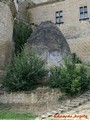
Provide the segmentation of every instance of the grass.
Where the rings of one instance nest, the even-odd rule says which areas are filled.
[[[12,104],[6,104],[0,103],[0,120],[35,120],[35,116],[30,113],[26,112],[17,112],[19,111],[15,112],[17,111],[14,112],[14,110],[12,111],[11,112]]]
[[[16,112],[6,111],[1,111],[0,114],[0,120],[35,120],[35,116],[34,116],[30,113],[24,113],[18,112],[20,113]]]

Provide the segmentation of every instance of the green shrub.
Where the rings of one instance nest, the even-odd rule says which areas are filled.
[[[46,76],[47,72],[46,68],[45,70],[44,62],[41,58],[37,57],[39,56],[37,55],[33,52],[30,53],[30,54],[26,51],[22,51],[22,53],[18,54],[14,59],[12,63],[7,69],[6,72],[7,70],[6,74],[4,84],[3,83],[4,86],[9,88],[9,90],[13,91],[17,91],[30,90],[37,86],[39,83],[39,81],[42,81],[44,76]]]
[[[72,59],[72,62],[78,63],[82,63],[82,62],[79,57],[77,57],[76,53],[72,53],[71,55]]]
[[[17,21],[15,21],[14,24],[13,33],[13,37],[15,45],[15,52],[16,54],[21,52],[23,48],[25,43],[27,42],[27,40],[30,36],[32,32],[32,29],[30,25],[25,25],[27,24]]]
[[[89,76],[87,76],[87,72],[85,68],[83,67],[85,66],[79,65],[81,66],[77,66],[76,67],[75,62],[70,62],[73,60],[65,60],[65,66],[61,68],[59,67],[57,67],[51,68],[50,72],[51,70],[51,74],[48,84],[49,82],[49,86],[54,88],[58,88],[62,91],[69,95],[76,95],[83,92],[89,88],[90,82]]]

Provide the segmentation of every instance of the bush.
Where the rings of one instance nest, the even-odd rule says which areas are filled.
[[[46,76],[47,72],[47,70],[46,70],[44,65],[44,61],[40,58],[33,52],[30,53],[30,54],[26,51],[22,51],[22,53],[18,54],[14,59],[11,65],[7,68],[4,84],[3,84],[4,86],[9,88],[10,91],[15,91],[30,90],[37,86],[40,83],[37,81],[42,81],[43,77]]]
[[[15,45],[15,52],[16,54],[21,52],[24,46],[27,41],[27,40],[30,36],[32,32],[32,29],[30,25],[26,25],[26,24],[21,22],[15,21],[14,23],[13,36],[14,41]]]
[[[50,72],[51,70],[51,74],[48,84],[49,82],[49,86],[55,88],[61,88],[59,89],[69,95],[76,95],[83,92],[89,88],[90,82],[89,78],[90,78],[88,75],[87,77],[87,72],[85,68],[83,67],[85,66],[79,65],[81,66],[77,66],[76,67],[75,62],[70,62],[73,60],[65,60],[65,66],[61,68],[59,67],[57,67],[51,68]]]
[[[77,57],[76,53],[72,53],[71,55],[72,59],[72,62],[78,63],[82,63],[82,62],[79,57]]]

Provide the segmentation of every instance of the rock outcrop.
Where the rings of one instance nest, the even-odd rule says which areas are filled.
[[[29,49],[33,49],[36,50],[39,55],[43,57],[42,58],[46,60],[47,61],[47,65],[48,67],[54,65],[63,65],[63,58],[66,54],[66,56],[70,55],[70,50],[65,38],[59,29],[52,23],[48,21],[46,22],[42,22],[36,29],[32,34],[30,38],[28,40],[28,47]]]
[[[12,38],[13,28],[13,24],[12,15],[10,10],[8,6],[9,5],[3,4],[5,3],[0,2],[0,79],[1,81],[1,76],[2,76],[6,65],[10,62],[12,53]]]

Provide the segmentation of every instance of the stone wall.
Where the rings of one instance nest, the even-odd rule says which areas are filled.
[[[28,21],[32,21],[33,24],[37,25],[44,21],[53,21],[51,22],[56,23],[55,19],[55,15],[56,11],[58,11],[62,10],[63,12],[63,24],[57,25],[60,29],[66,38],[68,43],[69,43],[71,50],[71,52],[76,52],[77,54],[84,62],[89,63],[90,61],[90,48],[89,50],[90,42],[90,21],[89,19],[85,20],[80,20],[80,13],[79,8],[83,6],[87,6],[88,10],[88,17],[90,17],[90,7],[89,0],[58,0],[58,1],[56,0],[56,2],[49,3],[45,4],[37,5],[31,8],[31,9],[29,8],[28,10],[30,17],[29,16],[30,20]]]
[[[56,110],[59,105],[60,107],[58,100],[59,98],[62,94],[59,90],[55,89],[51,89],[47,87],[42,87],[37,88],[37,89],[30,92],[22,92],[10,93],[4,92],[4,93],[0,95],[0,103],[12,104],[12,107],[14,110],[25,111],[23,110],[28,111],[35,114],[35,113],[38,114],[46,111],[53,110],[53,108],[56,108]]]
[[[16,8],[18,9],[17,15],[17,19],[22,21],[25,22],[29,22],[28,18],[29,20],[28,15],[29,17],[27,10],[28,7],[30,7],[30,8],[35,5],[36,5],[47,2],[54,1],[56,0],[18,0],[18,4],[17,5],[16,0],[14,0],[16,4]]]
[[[56,89],[51,89],[47,87],[43,87],[43,88],[40,87],[35,90],[30,91],[32,92],[21,92],[11,93],[5,92],[1,95],[0,96],[0,102],[3,103],[17,103],[30,104],[37,103],[37,104],[42,102],[53,101],[57,101],[60,96],[62,95],[60,91]]]
[[[12,40],[13,26],[13,20],[11,12],[8,6],[5,4],[1,2],[0,3],[0,81],[1,79],[2,74],[3,76],[4,70],[5,68],[8,63],[10,62],[12,54]]]

